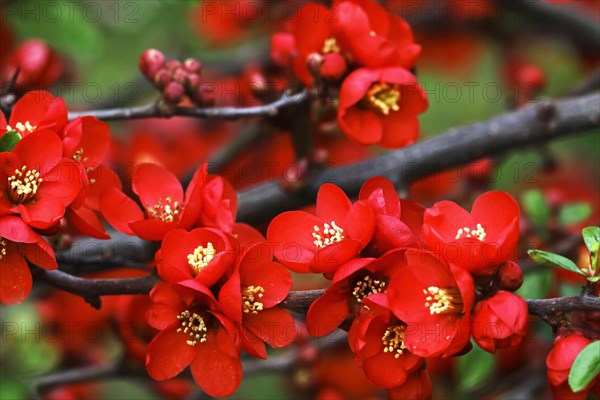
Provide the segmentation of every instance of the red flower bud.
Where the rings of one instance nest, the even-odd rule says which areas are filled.
[[[177,68],[173,73],[173,80],[183,85],[187,82],[188,74],[185,69],[181,68]]]
[[[295,50],[295,41],[294,36],[288,33],[279,32],[273,35],[271,41],[271,57],[274,63],[282,67],[286,67],[291,64],[291,60],[294,54]]]
[[[201,76],[195,73],[191,73],[187,75],[186,83],[185,81],[186,86],[190,89],[192,93],[194,93],[201,83]]]
[[[148,49],[142,53],[139,59],[138,64],[141,71],[149,80],[153,80],[158,71],[164,66],[165,60],[163,53],[156,49]]]
[[[182,67],[182,65],[180,61],[173,59],[169,59],[171,60],[167,60],[165,64],[166,67],[169,71],[174,72],[178,69]]]
[[[180,102],[183,98],[184,94],[184,88],[180,83],[176,82],[170,82],[163,91],[163,97],[166,102],[170,104],[176,104]]]
[[[155,74],[154,79],[154,83],[157,87],[162,89],[166,87],[169,82],[171,82],[172,78],[171,73],[167,70],[163,68],[164,69],[161,69]]]
[[[518,289],[522,285],[523,279],[522,271],[519,265],[512,261],[507,261],[500,266],[498,275],[499,277],[499,287],[502,289],[507,290],[512,292]]]
[[[184,61],[184,67],[187,72],[193,73],[200,74],[202,70],[202,63],[198,60],[193,58],[189,58]]]
[[[338,80],[345,74],[347,69],[347,65],[344,57],[337,53],[332,53],[324,55],[320,68],[320,75],[325,78],[334,80]]]
[[[506,291],[500,291],[492,297],[479,302],[475,308],[473,320],[473,337],[478,345],[483,349],[491,353],[495,353],[497,349],[515,346],[520,343],[522,339],[527,333],[528,309],[526,302],[519,296]]]
[[[216,100],[216,94],[214,86],[205,84],[206,83],[201,83],[196,90],[192,100],[195,104],[201,107],[211,106],[215,104]]]
[[[3,70],[3,78],[7,81],[11,79],[17,68],[21,69],[17,79],[17,87],[35,87],[46,86],[57,80],[63,72],[63,64],[61,60],[45,41],[35,39],[26,41],[16,48],[6,61]]]

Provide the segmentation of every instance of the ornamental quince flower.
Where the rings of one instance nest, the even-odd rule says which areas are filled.
[[[423,364],[423,367],[414,372],[410,373],[404,383],[398,387],[392,388],[387,390],[388,400],[403,400],[407,399],[416,400],[429,400],[432,396],[432,382],[429,373]]]
[[[575,332],[564,336],[557,336],[552,349],[547,356],[546,361],[548,381],[554,398],[558,400],[564,400],[568,399],[579,400],[584,400],[588,397],[588,393],[591,389],[596,395],[600,395],[600,379],[594,378],[586,388],[576,393],[572,391],[568,383],[568,375],[575,359],[582,350],[591,343],[591,340]]]
[[[153,379],[161,381],[175,377],[189,365],[193,379],[207,395],[215,397],[226,397],[234,393],[241,381],[243,373],[239,355],[238,335],[234,324],[219,311],[218,304],[211,292],[192,281],[184,285],[171,285],[162,282],[157,284],[149,294],[153,303],[146,315],[147,322],[154,328],[160,330],[147,347],[146,370]]]
[[[225,278],[230,274],[235,262],[235,255],[229,238],[221,231],[209,228],[198,228],[189,232],[183,229],[175,229],[166,233],[156,257],[158,274],[163,280],[173,283],[190,280],[194,280],[200,284],[208,288]]]
[[[19,74],[16,81],[16,87],[20,90],[25,90],[28,88],[38,88],[47,86],[58,80],[63,72],[64,68],[64,64],[61,58],[44,40],[36,39],[30,39],[23,42],[8,55],[7,59],[3,60],[2,77],[2,82],[8,82],[19,67]]]
[[[35,132],[26,136],[17,143],[11,152],[0,152],[0,215],[20,215],[24,222],[34,229],[46,230],[54,226],[64,216],[66,207],[70,205],[77,197],[82,186],[79,168],[74,160],[63,158],[62,142],[57,135],[51,131],[46,130]]]
[[[184,195],[182,185],[175,175],[160,165],[148,163],[143,163],[137,166],[132,178],[132,188],[139,198],[144,211],[130,198],[117,188],[107,189],[100,199],[100,207],[103,215],[114,228],[124,233],[137,236],[145,240],[159,241],[163,239],[166,233],[176,228],[191,229],[199,217],[203,205],[201,199],[201,191],[207,177],[207,164],[205,163],[197,170]]]
[[[357,315],[364,306],[364,299],[372,294],[385,293],[389,282],[399,266],[405,262],[404,250],[395,250],[387,253],[378,259],[370,258],[362,258],[351,260],[338,268],[334,274],[331,286],[326,290],[325,294],[315,300],[311,305],[307,313],[306,322],[308,333],[314,337],[323,336],[333,331],[349,316],[353,314]]]
[[[240,256],[237,266],[219,292],[218,299],[224,314],[233,321],[240,324],[240,329],[243,348],[250,354],[259,358],[266,359],[267,355],[264,342],[275,348],[287,346],[294,340],[296,333],[294,319],[288,311],[278,306],[287,296],[292,286],[292,276],[282,265],[272,261],[272,254],[267,243],[259,243],[247,247]]]
[[[67,123],[68,114],[66,106],[63,99],[52,96],[48,91],[30,91],[18,100],[13,107],[8,122],[2,112],[0,115],[0,136],[6,132],[16,130],[22,138],[37,130],[50,130],[59,134]]]
[[[337,118],[341,131],[351,139],[365,145],[376,144],[388,148],[394,148],[403,147],[413,143],[417,138],[419,131],[419,123],[417,115],[425,111],[429,105],[425,91],[421,88],[416,79],[408,70],[400,67],[387,67],[385,68],[359,68],[348,75],[343,82],[340,91]]]
[[[36,233],[18,216],[9,215],[0,217],[0,303],[10,305],[20,303],[28,297],[32,287],[32,279],[27,260],[33,264],[48,270],[52,270],[57,268],[54,252],[51,247],[41,236]]]
[[[501,349],[518,345],[527,334],[528,308],[526,302],[519,296],[506,291],[499,291],[490,298],[478,302],[475,308],[473,319],[473,337],[477,344],[483,349],[491,353],[495,353],[497,349]]]
[[[494,273],[497,267],[505,261],[513,260],[519,237],[519,223],[520,213],[518,204],[513,197],[503,191],[490,191],[479,196],[474,202],[470,213],[452,201],[440,201],[424,213],[423,235],[428,245],[440,258],[444,258],[450,265],[457,266],[479,275],[489,275]]]
[[[267,239],[274,247],[274,256],[286,267],[296,272],[332,273],[342,264],[357,256],[362,249],[368,244],[372,237],[375,225],[373,213],[366,201],[358,201],[353,204],[339,187],[332,184],[325,184],[320,187],[316,202],[316,215],[301,211],[291,211],[282,213],[273,219],[267,230]]]
[[[388,286],[390,308],[396,316],[408,325],[404,336],[406,345],[414,354],[424,357],[450,356],[459,352],[468,345],[470,337],[470,315],[475,293],[474,283],[469,273],[462,269],[449,266],[429,252],[421,249],[407,249],[406,254],[406,263],[400,266]]]
[[[361,188],[358,199],[368,201],[375,215],[376,223],[374,235],[369,247],[371,251],[382,254],[395,248],[419,245],[422,241],[421,230],[425,208],[417,203],[399,198],[394,186],[391,181],[382,177],[373,177],[366,181]]]
[[[423,364],[424,360],[410,351],[405,341],[406,324],[396,318],[390,310],[385,294],[376,294],[364,299],[368,309],[362,311],[360,315],[356,318],[348,334],[348,339],[351,350],[355,353],[356,357],[367,377],[375,385],[386,388],[393,388],[405,383],[410,373],[417,371]]]

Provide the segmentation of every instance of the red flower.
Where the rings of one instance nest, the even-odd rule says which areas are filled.
[[[495,272],[496,267],[503,262],[513,258],[519,237],[519,207],[517,203],[509,194],[499,191],[492,191],[483,194],[476,199],[470,213],[452,201],[441,201],[426,211],[424,217],[423,234],[428,245],[439,257],[444,259],[452,265],[458,266],[476,274],[487,275]]]
[[[417,115],[425,111],[428,106],[426,94],[415,78],[408,70],[398,67],[374,69],[361,68],[354,71],[345,79],[341,86],[337,118],[341,131],[351,139],[363,144],[377,144],[387,148],[396,148],[406,146],[414,142],[417,138],[419,131],[419,123]]]
[[[307,329],[310,335],[314,337],[326,335],[335,329],[351,314],[358,314],[364,305],[363,301],[367,296],[378,293],[386,293],[387,285],[401,263],[405,262],[403,249],[387,253],[379,259],[365,258],[352,260],[344,264],[336,270],[332,283],[323,296],[319,297],[311,304],[306,317]]]
[[[335,26],[338,39],[341,47],[346,51],[348,59],[354,64],[367,67],[378,67],[397,66],[407,68],[412,68],[422,47],[414,43],[412,31],[407,22],[397,15],[391,13],[374,1],[351,0],[335,1],[332,8],[337,22]]]
[[[420,369],[409,374],[405,382],[401,385],[397,387],[389,389],[387,390],[388,400],[403,400],[407,399],[416,400],[427,400],[432,398],[432,384],[430,376],[428,372],[425,368],[420,368]]]
[[[210,292],[191,282],[190,286],[194,286],[194,290],[178,286],[170,286],[165,283],[158,283],[150,294],[153,304],[146,314],[148,323],[161,332],[149,343],[146,361],[146,368],[150,376],[156,380],[165,380],[176,376],[189,365],[194,380],[207,395],[215,397],[225,397],[234,393],[242,379],[242,368],[236,339],[237,335],[234,324],[219,312],[218,304]]]
[[[230,273],[234,265],[235,257],[230,241],[223,233],[217,230],[206,228],[199,228],[188,232],[182,229],[176,229],[169,232],[164,236],[160,251],[157,255],[157,268],[159,276],[165,281],[173,283],[189,280],[194,280],[207,288],[212,286]]]
[[[423,364],[423,359],[410,352],[405,340],[406,324],[396,318],[388,308],[386,294],[376,294],[364,299],[370,311],[364,310],[354,322],[349,332],[348,337],[350,347],[355,354],[369,380],[376,385],[385,388],[393,388],[405,383],[410,373],[417,371]]]
[[[16,304],[25,300],[31,291],[32,283],[32,277],[26,260],[45,269],[51,270],[57,268],[54,252],[48,243],[25,224],[22,219],[16,216],[2,216],[0,222],[0,304]]]
[[[23,137],[37,130],[51,130],[59,134],[67,122],[67,110],[63,99],[52,96],[49,92],[43,91],[32,91],[27,93],[14,105],[8,123],[2,113],[0,113],[0,131],[2,134],[7,131],[16,130]]]
[[[578,334],[574,333],[567,336],[557,337],[554,346],[548,355],[546,361],[548,380],[554,396],[558,400],[568,399],[579,400],[585,400],[588,396],[588,392],[592,387],[595,393],[600,391],[600,381],[596,376],[585,389],[577,393],[573,393],[568,383],[568,376],[573,363],[575,359],[584,348],[592,342],[590,340]]]
[[[237,267],[227,281],[220,290],[218,298],[224,314],[232,320],[241,324],[242,344],[245,350],[253,356],[266,359],[267,355],[264,342],[275,348],[287,346],[294,340],[296,333],[294,319],[288,311],[278,306],[287,296],[292,285],[292,278],[289,272],[281,265],[272,261],[272,256],[266,243],[260,243],[248,247],[241,256]]]
[[[479,346],[483,349],[491,353],[495,353],[496,349],[500,349],[518,345],[527,333],[528,309],[526,302],[519,296],[506,291],[499,291],[492,297],[479,302],[476,306],[473,318],[473,337]]]
[[[343,263],[357,256],[360,251],[369,243],[373,234],[375,221],[373,214],[368,204],[364,201],[359,201],[353,204],[339,187],[332,184],[325,184],[320,187],[317,197],[316,206],[316,216],[303,211],[296,211],[284,212],[272,220],[267,232],[267,240],[274,245],[274,253],[276,257],[282,264],[296,272],[306,273],[311,272],[320,273],[333,272]]]
[[[421,250],[406,250],[406,264],[402,264],[388,286],[390,307],[394,314],[408,325],[404,338],[407,346],[414,353],[423,357],[449,356],[458,353],[470,342],[470,313],[474,298],[474,284],[470,275],[465,271],[458,268],[450,268],[427,251]]]
[[[49,47],[45,41],[38,39],[30,39],[19,45],[10,55],[4,64],[2,77],[4,82],[8,82],[19,67],[19,73],[16,84],[19,89],[48,86],[58,80],[63,71],[63,62],[53,49]]]
[[[144,207],[143,212],[136,203],[117,188],[108,189],[100,200],[100,207],[103,215],[114,228],[129,235],[135,235],[145,240],[161,241],[166,233],[173,229],[178,228],[188,229],[193,227],[200,214],[203,205],[201,201],[201,191],[206,179],[206,162],[201,166],[195,174],[184,195],[183,189],[180,182],[171,172],[156,164],[144,163],[137,166],[132,179],[132,187]]]
[[[81,188],[81,180],[78,166],[75,161],[62,157],[62,144],[58,136],[50,131],[38,131],[26,136],[18,142],[12,151],[0,153],[0,215],[19,214],[27,224],[34,228],[43,230],[50,228],[62,218],[65,212],[65,208],[75,200]]]
[[[416,246],[422,241],[421,230],[423,221],[424,207],[414,202],[399,198],[394,186],[388,179],[381,177],[372,177],[364,183],[359,194],[359,199],[368,201],[376,217],[376,226],[370,249],[375,250],[379,255],[395,248],[411,246]]]

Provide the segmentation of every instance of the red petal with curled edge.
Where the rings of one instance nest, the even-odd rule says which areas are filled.
[[[182,332],[176,332],[181,326],[178,322],[169,326],[158,334],[148,345],[146,363],[146,370],[152,378],[159,381],[169,379],[176,376],[192,362],[198,353],[199,343],[195,346],[191,346],[186,343],[190,337],[186,334]]]
[[[350,207],[344,218],[342,223],[345,229],[347,237],[358,241],[362,250],[371,240],[373,236],[376,222],[374,214],[371,208],[366,201],[360,200]]]
[[[401,211],[400,200],[394,185],[389,179],[379,176],[368,179],[362,186],[359,195],[359,199],[368,201],[375,214],[382,214],[390,216],[399,217]]]
[[[367,145],[379,143],[383,136],[383,127],[381,119],[376,113],[370,110],[363,110],[356,107],[352,107],[347,109],[339,108],[338,110],[337,119],[340,129],[346,136],[355,141],[362,144]]]
[[[278,348],[286,346],[293,342],[297,335],[295,322],[289,311],[279,307],[276,307],[261,311],[256,314],[244,314],[243,322],[243,326],[274,348]]]
[[[319,189],[316,202],[316,216],[328,223],[334,220],[337,224],[341,224],[352,205],[352,204],[342,189],[333,184],[325,183]]]
[[[267,359],[267,352],[265,344],[263,340],[259,338],[247,329],[242,327],[241,330],[242,345],[244,350],[249,354],[254,357],[262,359]]]
[[[67,210],[67,214],[71,222],[77,230],[86,235],[99,239],[109,239],[110,237],[105,230],[102,223],[96,213],[85,205],[77,209],[70,208]]]
[[[41,237],[37,243],[23,243],[21,246],[22,253],[31,263],[47,270],[56,270],[58,267],[54,251],[50,245]]]
[[[159,203],[163,205],[168,204],[166,198],[171,198],[170,206],[173,207],[174,203],[183,204],[184,196],[183,189],[180,182],[175,175],[165,168],[156,164],[147,163],[143,163],[138,165],[133,174],[132,181],[132,189],[138,196],[141,202],[144,207],[153,207]]]
[[[28,120],[31,125],[37,127],[36,131],[47,129],[51,130],[55,132],[60,132],[67,122],[67,109],[64,100],[60,98],[52,96],[50,92],[44,91],[30,91],[23,96],[15,105],[11,113],[9,125],[14,128],[18,122],[24,123]]]
[[[120,190],[115,187],[111,188],[107,189],[100,199],[100,209],[105,219],[116,229],[128,235],[136,235],[129,225],[132,222],[145,219],[142,211],[132,199],[131,199]]]
[[[6,253],[2,259],[2,265],[0,265],[0,303],[5,304],[12,305],[20,303],[26,299],[31,291],[32,283],[32,278],[27,264],[24,258],[20,253],[16,244],[12,242],[8,242],[5,247]]]
[[[238,270],[234,270],[232,274],[219,290],[218,299],[222,312],[233,321],[239,323],[242,321],[242,299],[240,279],[240,275]]]
[[[243,373],[241,363],[239,357],[232,357],[220,351],[219,347],[212,344],[207,342],[196,346],[198,354],[191,364],[190,368],[194,380],[207,395],[215,397],[227,397],[234,393],[241,381]]]
[[[310,305],[306,318],[306,326],[310,335],[314,337],[320,337],[329,334],[339,326],[350,313],[349,305],[350,297],[345,293],[326,293],[318,298]]]

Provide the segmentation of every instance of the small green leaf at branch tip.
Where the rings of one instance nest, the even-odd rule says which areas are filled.
[[[594,277],[589,277],[586,279],[590,282],[595,283],[599,281],[600,281],[600,276],[592,276]]]
[[[590,256],[592,269],[595,275],[598,271],[598,265],[600,242],[600,227],[596,226],[590,226],[582,229],[582,235]]]
[[[532,249],[528,251],[528,255],[535,261],[538,263],[564,269],[573,272],[583,275],[585,275],[574,262],[564,257],[557,254],[552,253],[539,250]]]
[[[584,389],[600,372],[600,341],[595,341],[584,348],[575,359],[569,373],[568,379],[569,385],[574,392],[578,392]]]
[[[576,203],[572,203],[566,204],[560,209],[559,214],[559,223],[564,226],[581,222],[587,219],[592,214],[593,210],[590,204],[582,202],[578,202]]]
[[[5,132],[0,138],[0,152],[11,152],[15,146],[21,139],[20,135],[17,131],[14,130]]]

